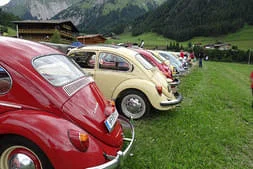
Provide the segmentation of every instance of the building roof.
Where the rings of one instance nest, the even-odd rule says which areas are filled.
[[[79,39],[80,38],[91,38],[100,37],[105,40],[106,40],[105,36],[104,38],[103,35],[99,34],[91,34],[89,35],[85,35],[76,37]]]

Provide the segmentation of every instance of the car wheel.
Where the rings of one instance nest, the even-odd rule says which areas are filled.
[[[135,119],[139,119],[150,112],[150,104],[148,100],[144,94],[138,91],[133,90],[129,90],[129,91],[124,92],[122,96],[120,98],[118,104],[117,102],[117,107],[120,112],[121,113],[127,117],[130,118]]]
[[[3,169],[21,169],[25,168],[34,169],[53,169],[52,165],[51,164],[48,159],[38,146],[23,137],[15,136],[11,136],[13,137],[4,137],[0,138],[0,168]]]

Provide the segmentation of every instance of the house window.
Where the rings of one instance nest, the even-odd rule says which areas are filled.
[[[0,65],[0,94],[4,94],[8,92],[10,89],[12,85],[12,81],[10,76],[8,72],[2,67]]]

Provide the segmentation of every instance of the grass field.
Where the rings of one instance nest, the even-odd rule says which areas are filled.
[[[245,50],[252,49],[253,51],[253,26],[250,26],[246,25],[245,27],[238,31],[238,32],[222,36],[214,37],[197,37],[185,42],[180,42],[180,45],[182,45],[187,48],[189,42],[192,42],[192,44],[197,43],[202,43],[203,45],[213,43],[220,41],[225,43],[229,43],[232,45],[236,45],[240,49]],[[148,48],[155,48],[156,46],[165,48],[166,46],[170,44],[170,42],[174,42],[173,40],[165,38],[160,35],[158,35],[154,33],[146,33],[139,36],[133,37],[135,36],[131,36],[131,33],[126,33],[119,36],[119,39],[116,40],[112,39],[108,40],[107,43],[115,43],[115,44],[123,42],[124,43],[130,42],[132,43],[136,43],[140,44],[141,40],[145,40],[145,47]]]
[[[181,78],[180,92],[184,96],[184,100],[181,105],[173,110],[161,112],[157,111],[153,111],[151,115],[143,119],[134,122],[136,129],[136,139],[135,146],[132,152],[134,155],[128,158],[124,165],[123,169],[214,169],[253,169],[253,110],[251,107],[251,94],[249,77],[250,73],[253,69],[253,65],[227,63],[209,62],[203,62],[203,68],[194,67],[189,74]]]

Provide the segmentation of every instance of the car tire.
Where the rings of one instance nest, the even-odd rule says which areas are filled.
[[[148,99],[147,98],[144,94],[138,91],[134,90],[129,90],[125,92],[124,92],[118,100],[117,99],[116,105],[119,112],[128,118],[137,119],[139,119],[148,114],[149,114],[151,107],[151,106]]]
[[[5,136],[0,138],[0,168],[3,169],[18,168],[25,167],[25,166],[32,169],[53,169],[53,168],[50,162],[46,156],[39,147],[29,140],[23,137],[19,136]]]

